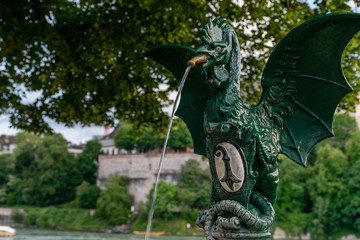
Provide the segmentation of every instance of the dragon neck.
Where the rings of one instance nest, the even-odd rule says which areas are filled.
[[[236,93],[240,94],[240,79],[241,61],[240,48],[239,44],[235,31],[232,31],[228,34],[230,34],[229,38],[230,38],[232,43],[231,50],[231,55],[226,67],[229,72],[229,86],[227,89],[227,93]]]

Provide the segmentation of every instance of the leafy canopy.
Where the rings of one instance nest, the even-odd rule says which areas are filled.
[[[9,193],[7,197],[8,204],[24,204],[42,206],[64,203],[75,199],[75,187],[82,182],[75,164],[74,158],[67,150],[66,140],[59,134],[55,134],[51,136],[28,138],[33,140],[19,146],[15,154],[15,177],[10,178],[7,191]]]
[[[176,186],[171,183],[165,182],[164,180],[160,180],[158,184],[157,194],[156,198],[156,202],[154,210],[154,218],[157,218],[162,217],[166,219],[173,216],[173,213],[175,209],[179,204],[178,205],[177,194],[177,190]],[[154,185],[147,196],[148,201],[147,202],[147,209],[150,210],[152,201],[153,201],[153,196],[155,188],[155,183]]]
[[[132,199],[127,193],[127,185],[129,181],[128,178],[115,175],[111,177],[106,185],[106,189],[100,192],[100,196],[97,201],[97,213],[102,217],[108,220],[111,225],[119,225],[127,223],[128,220],[131,213],[130,208],[132,203]]]
[[[90,185],[88,182],[84,181],[76,188],[76,197],[75,201],[77,206],[81,208],[92,208],[92,209],[96,208],[97,200],[99,196],[100,193],[100,189],[95,185]]]
[[[138,129],[137,130],[133,124],[123,124],[119,129],[114,138],[114,142],[116,147],[120,149],[124,149],[130,152],[135,149],[139,152],[148,152],[156,148],[162,147],[164,140],[164,136],[160,134],[155,131],[151,127],[147,127]],[[176,150],[181,149],[188,147],[192,147],[192,139],[189,131],[183,121],[179,119],[174,119],[168,142],[168,147],[172,148]]]
[[[101,148],[103,147],[99,141],[100,140],[95,139],[87,142],[83,151],[76,159],[77,165],[78,171],[79,169],[79,174],[82,176],[83,180],[91,184],[95,184],[96,183],[98,155],[102,153]]]
[[[177,82],[161,67],[143,57],[144,51],[161,44],[176,43],[195,48],[200,42],[200,32],[209,17],[221,16],[232,22],[238,35],[243,55],[242,60],[242,95],[246,101],[252,104],[256,103],[261,93],[259,82],[265,62],[274,46],[293,28],[303,22],[324,13],[343,11],[351,11],[349,4],[350,0],[316,0],[312,9],[304,0],[282,1],[261,1],[253,0],[245,1],[217,0],[203,1],[117,0],[70,1],[66,0],[32,2],[34,1],[4,0],[0,9],[0,91],[1,95],[0,114],[10,113],[11,124],[18,128],[38,132],[50,132],[48,118],[70,126],[79,123],[83,125],[113,123],[115,119],[124,119],[137,125],[147,125],[156,130],[162,129],[166,126],[167,118],[162,109],[169,103],[167,92],[176,89]],[[343,60],[344,72],[356,90],[341,103],[341,108],[352,110],[357,102],[356,96],[360,87],[353,76],[359,74],[358,58],[355,50],[359,49],[359,36],[349,44]],[[30,93],[38,97],[24,99]],[[359,0],[351,1],[359,6]]]
[[[212,183],[211,182],[211,177],[209,169],[204,170],[200,168],[200,164],[194,159],[189,159],[185,164],[181,166],[181,170],[180,172],[177,186],[178,190],[178,198],[181,205],[185,207],[205,209],[209,203],[210,196]]]

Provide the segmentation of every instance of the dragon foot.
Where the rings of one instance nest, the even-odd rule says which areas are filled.
[[[203,228],[206,236],[206,240],[252,239],[261,240],[267,239],[271,236],[269,230],[274,220],[274,215],[275,213],[271,204],[265,197],[255,192],[253,192],[250,198],[250,204],[252,204],[259,213],[259,214],[249,210],[240,204],[232,200],[223,200],[213,205],[207,210],[199,214],[197,221],[198,226]]]

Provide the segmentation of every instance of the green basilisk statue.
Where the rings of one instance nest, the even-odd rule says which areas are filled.
[[[204,229],[207,240],[224,239],[266,239],[270,237],[270,228],[274,220],[273,206],[277,198],[279,179],[277,165],[277,155],[282,153],[301,165],[306,167],[306,159],[313,146],[320,141],[333,135],[332,127],[333,115],[340,100],[352,90],[343,75],[340,63],[343,49],[360,28],[360,15],[339,13],[321,16],[299,26],[293,30],[276,46],[265,67],[261,82],[263,90],[260,102],[255,106],[250,106],[243,102],[240,94],[241,66],[240,46],[235,31],[225,19],[217,18],[208,22],[202,32],[202,43],[196,51],[180,45],[163,45],[150,50],[145,55],[166,67],[180,81],[188,63],[193,66],[183,88],[181,101],[176,114],[185,122],[191,133],[195,152],[208,158],[212,177],[212,190],[209,208],[198,215],[197,224]]]

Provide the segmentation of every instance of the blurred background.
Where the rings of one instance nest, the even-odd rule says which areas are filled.
[[[133,231],[144,231],[166,126],[169,120],[169,110],[174,98],[177,82],[163,67],[143,57],[145,51],[158,45],[172,43],[194,48],[200,44],[200,32],[209,18],[220,16],[228,20],[237,32],[242,52],[242,96],[249,105],[256,105],[261,95],[261,74],[267,59],[278,42],[292,29],[305,21],[320,15],[335,12],[359,12],[360,0],[271,0],[267,1],[249,0],[188,0],[184,1],[134,0],[91,1],[51,0],[0,0],[0,190],[0,225],[53,229],[129,233]],[[317,145],[308,158],[308,168],[302,168],[283,156],[279,156],[280,187],[276,206],[276,222],[272,230],[276,239],[355,239],[360,236],[360,148],[359,61],[360,37],[358,33],[345,49],[342,60],[343,71],[354,91],[344,98],[337,109],[333,127],[336,136]],[[203,235],[194,223],[198,213],[207,207],[210,195],[211,181],[207,160],[193,153],[191,136],[181,119],[174,120],[160,183],[152,231],[168,234]],[[40,235],[50,239],[56,234],[63,239],[87,239],[89,235],[33,231],[24,229],[17,232],[34,240]],[[118,235],[117,239],[132,239],[127,235]],[[93,239],[103,239],[104,236],[94,235]]]

